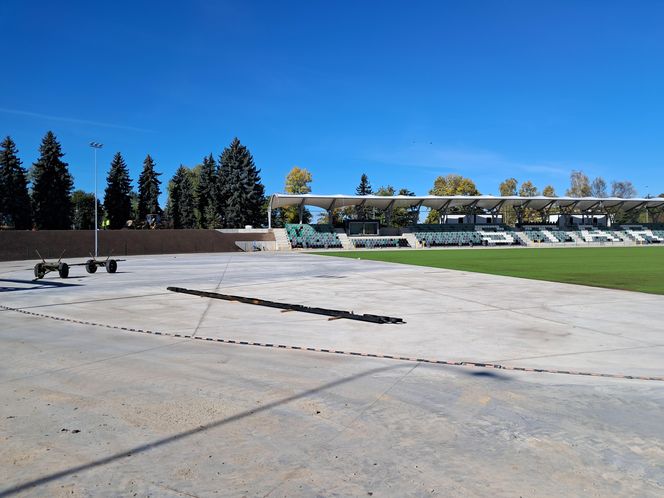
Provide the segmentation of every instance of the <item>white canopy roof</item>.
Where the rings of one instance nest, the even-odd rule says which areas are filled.
[[[633,209],[656,208],[664,207],[664,198],[633,198],[629,199],[615,198],[602,198],[586,197],[582,198],[560,197],[545,197],[541,196],[531,197],[509,196],[504,197],[490,196],[379,196],[296,194],[286,194],[276,193],[271,196],[269,200],[270,210],[290,206],[314,206],[327,210],[353,206],[359,206],[374,207],[381,210],[397,207],[416,207],[420,206],[438,210],[444,210],[454,207],[476,207],[487,210],[494,210],[505,206],[529,208],[538,210],[553,207],[569,208],[580,211],[600,211],[606,209],[615,209],[625,211]]]

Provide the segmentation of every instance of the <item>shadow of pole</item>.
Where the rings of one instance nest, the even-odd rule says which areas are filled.
[[[255,409],[247,410],[223,419],[219,420],[145,444],[137,446],[125,451],[103,458],[41,477],[0,491],[0,498],[13,495],[34,487],[46,484],[64,477],[94,468],[112,463],[118,460],[149,451],[162,446],[179,441],[186,438],[257,414],[291,402],[356,380],[377,373],[404,368],[412,368],[412,365],[396,365],[386,367],[376,368],[334,381],[291,396],[274,401]]]
[[[30,287],[0,287],[0,292],[35,290],[53,288],[70,287],[81,286],[81,284],[60,282],[58,281],[50,281],[42,279],[40,280],[36,279],[30,280],[0,278],[0,283],[8,283],[27,284],[32,286]],[[84,276],[79,278],[85,278]]]

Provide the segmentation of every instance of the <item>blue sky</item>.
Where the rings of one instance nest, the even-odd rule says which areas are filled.
[[[197,1],[181,2],[59,2],[4,0],[2,18],[3,74],[0,80],[0,134],[14,137],[26,167],[35,160],[42,135],[51,128],[60,139],[78,188],[93,190],[91,140],[101,141],[100,172],[104,177],[113,152],[122,151],[136,180],[146,153],[151,153],[166,178],[181,164],[193,166],[211,151],[217,156],[235,135],[252,150],[268,193],[282,191],[284,177],[294,164],[309,169],[314,176],[313,191],[319,193],[352,193],[364,171],[374,187],[389,184],[426,194],[438,174],[459,173],[474,179],[483,194],[498,194],[498,183],[508,176],[554,186],[563,195],[571,169],[583,169],[589,176],[632,181],[641,195],[664,193],[664,29],[664,2],[563,1],[423,2],[360,1],[350,2]]]

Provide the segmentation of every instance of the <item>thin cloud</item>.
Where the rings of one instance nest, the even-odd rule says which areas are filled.
[[[153,133],[154,130],[135,127],[122,125],[85,120],[60,116],[55,116],[49,115],[14,109],[0,108],[0,113],[10,114],[35,118],[39,119],[43,119],[67,123],[88,125],[92,126],[109,128],[146,133]]]
[[[474,150],[431,146],[415,144],[398,150],[373,153],[368,154],[366,159],[376,162],[404,167],[414,167],[426,169],[445,170],[462,170],[487,171],[499,169],[509,174],[516,174],[520,172],[541,173],[560,176],[567,176],[573,167],[563,164],[553,163],[530,163],[512,160],[494,152],[482,150]],[[576,165],[577,169],[582,166]]]

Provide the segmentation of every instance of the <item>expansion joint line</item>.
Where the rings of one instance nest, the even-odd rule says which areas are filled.
[[[33,312],[28,310],[0,305],[0,310],[11,311],[34,317],[116,330],[170,337],[192,339],[201,341],[268,348],[292,350],[374,358],[440,365],[490,369],[499,369],[509,371],[543,373],[580,376],[601,377],[605,378],[654,381],[664,382],[664,377],[656,376],[643,376],[566,370],[534,368],[500,365],[502,364],[470,361],[457,361],[378,354],[299,346],[236,340],[201,336],[193,334],[189,335],[118,326],[56,316]]]
[[[208,301],[204,310],[200,317],[196,327],[194,330],[193,334],[196,335],[212,305],[212,301]],[[223,281],[229,265],[232,258],[232,254],[228,259],[225,266],[220,278],[214,290],[218,290],[221,285]]]

